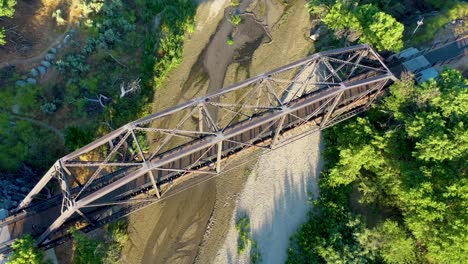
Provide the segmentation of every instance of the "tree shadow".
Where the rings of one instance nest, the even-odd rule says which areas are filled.
[[[256,243],[257,247],[250,247],[249,258],[253,258],[258,251],[262,263],[284,263],[287,258],[287,252],[289,245],[289,239],[296,231],[302,223],[306,221],[308,213],[312,208],[311,200],[318,198],[319,190],[317,183],[323,164],[320,153],[320,149],[323,145],[321,137],[316,146],[312,146],[296,153],[294,148],[305,144],[309,144],[310,140],[301,140],[294,143],[293,149],[286,150],[289,154],[291,150],[296,155],[287,156],[282,161],[283,165],[276,166],[270,170],[276,169],[282,171],[284,175],[279,182],[267,176],[269,168],[262,164],[262,160],[257,165],[250,177],[256,177],[261,183],[255,183],[256,187],[261,188],[263,183],[266,190],[270,184],[269,192],[273,188],[271,195],[257,196],[265,201],[255,201],[254,205],[248,202],[244,204],[242,198],[236,211],[235,216],[236,224],[242,216],[248,216],[250,221],[251,233],[252,240]],[[233,255],[239,257],[235,261],[247,256],[237,256],[231,247],[227,254],[231,262]],[[268,159],[275,155],[280,155],[274,151],[259,158]],[[292,166],[305,164],[303,168],[297,169]],[[244,194],[248,192],[253,190],[244,190]]]

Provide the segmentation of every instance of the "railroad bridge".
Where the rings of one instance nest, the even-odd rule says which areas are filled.
[[[83,147],[57,160],[10,216],[0,222],[0,233],[8,233],[10,238],[0,242],[0,253],[9,251],[11,243],[17,238],[26,233],[32,234],[40,247],[51,248],[61,243],[70,236],[67,230],[74,225],[87,232],[165,198],[179,187],[187,188],[199,182],[216,176],[232,168],[239,156],[256,149],[263,150],[275,149],[306,134],[329,127],[368,109],[378,96],[382,94],[388,83],[396,79],[379,54],[366,44],[316,53],[311,56],[187,102],[129,123]],[[54,196],[46,197],[44,190],[48,184],[57,190]]]

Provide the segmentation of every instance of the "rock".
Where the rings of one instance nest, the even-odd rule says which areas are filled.
[[[38,69],[41,75],[42,78],[46,73],[47,71],[47,68],[43,66],[39,66]]]
[[[37,77],[39,73],[38,74],[38,70],[35,68],[34,67],[31,71],[31,76],[33,77]]]
[[[70,35],[68,33],[63,40],[63,43],[66,44],[67,44],[70,39]]]
[[[69,31],[72,36],[74,34],[77,33],[77,29],[75,28],[71,28],[73,29],[69,29],[71,30]]]
[[[58,44],[60,45],[56,45],[58,46],[55,48],[60,49],[62,48],[62,44]]]
[[[315,41],[319,38],[319,34],[312,34],[312,36],[311,34],[309,38],[314,41]]]
[[[32,78],[29,78],[25,81],[27,81],[27,83],[32,85],[36,85],[37,83],[36,79]]]
[[[2,220],[6,218],[7,216],[8,218],[8,211],[2,208],[1,210],[0,208],[0,220]]]
[[[48,61],[43,60],[40,64],[45,67],[47,68],[51,67],[51,63]]]
[[[49,53],[54,54],[58,53],[57,52],[57,48],[54,48],[54,47],[50,49],[49,52]]]
[[[46,60],[54,60],[56,56],[54,55],[56,54],[48,53],[45,57]]]
[[[17,104],[16,104],[12,106],[12,112],[15,114],[21,114],[21,109],[19,105]],[[0,186],[5,186],[2,184],[0,184]]]
[[[15,85],[22,87],[24,87],[26,84],[27,83],[23,80],[19,80],[15,82]]]
[[[23,182],[25,181],[20,178],[16,178],[15,181],[20,184],[24,185],[25,182]]]

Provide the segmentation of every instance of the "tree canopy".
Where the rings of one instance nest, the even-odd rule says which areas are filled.
[[[1,0],[0,3],[0,18],[3,17],[9,17],[9,18],[13,17],[13,16],[15,12],[16,0]],[[2,45],[6,44],[5,36],[5,32],[4,28],[0,28],[0,45]]]
[[[13,252],[8,260],[8,264],[38,264],[42,263],[43,257],[43,253],[34,247],[34,241],[31,235],[27,235],[18,239],[12,244]]]
[[[357,118],[331,128],[325,131],[327,150],[328,168],[321,181],[321,198],[318,204],[319,216],[315,215],[298,233],[310,232],[316,241],[312,243],[311,237],[305,244],[311,249],[304,248],[303,244],[297,243],[304,250],[315,250],[313,254],[320,259],[327,259],[316,249],[322,245],[335,245],[333,252],[341,252],[346,248],[354,250],[353,256],[363,256],[368,260],[372,258],[381,260],[387,263],[414,263],[423,260],[438,263],[464,263],[468,250],[468,182],[466,160],[468,160],[468,133],[465,127],[468,121],[468,81],[458,71],[448,69],[442,72],[439,80],[431,80],[417,86],[410,76],[394,83],[390,88],[391,94],[362,118]],[[369,230],[361,224],[351,225],[353,217],[359,220],[359,216],[348,216],[347,200],[350,188],[357,188],[361,194],[360,202],[369,205],[376,205],[393,208],[397,215]],[[311,228],[331,230],[325,235],[307,229],[308,223],[314,223]],[[327,212],[339,208],[344,212],[339,215],[329,215]],[[340,243],[334,242],[335,237],[340,237]],[[341,253],[340,260],[345,259]]]
[[[348,2],[342,1],[338,1],[328,6],[324,3],[319,3],[316,1],[309,1],[309,9],[313,14],[317,14],[322,17],[323,22],[330,28],[340,35],[344,35],[349,41],[359,40],[359,42],[372,44],[378,50],[388,50],[398,52],[403,46],[402,38],[403,36],[404,26],[400,23],[392,16],[382,11],[374,4],[352,5]]]

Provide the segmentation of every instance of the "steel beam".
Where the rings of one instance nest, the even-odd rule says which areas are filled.
[[[341,92],[337,94],[335,99],[332,105],[329,109],[327,113],[323,119],[320,126],[321,128],[325,126],[328,120],[332,114],[337,105],[341,98],[344,92],[345,91],[341,91]]]
[[[222,145],[223,141],[221,141],[217,143],[217,157],[216,168],[216,172],[219,173],[221,172],[221,166],[222,150]]]
[[[276,145],[278,141],[280,133],[282,129],[282,127],[284,123],[286,116],[284,116],[280,118],[277,128],[276,128],[272,143],[272,147]]]

